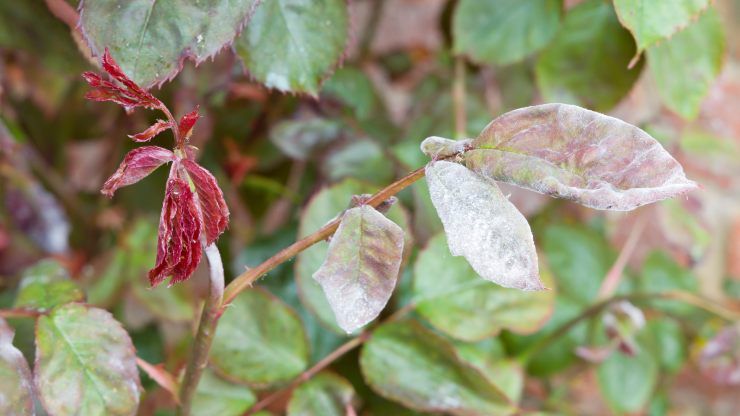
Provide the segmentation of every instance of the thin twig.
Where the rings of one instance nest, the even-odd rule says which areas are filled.
[[[41,315],[38,311],[20,308],[15,308],[11,309],[0,309],[0,317],[5,318],[35,318]]]
[[[627,262],[633,253],[645,227],[645,215],[638,218],[631,230],[628,238],[621,250],[617,259],[606,275],[599,290],[597,299],[605,299],[611,297],[616,290],[624,273],[623,272]]]
[[[259,278],[281,264],[313,245],[331,236],[336,230],[339,224],[340,219],[335,219],[314,233],[297,241],[274,255],[256,267],[245,271],[234,279],[225,289],[223,303],[223,308],[227,307],[239,293],[249,287]],[[425,172],[423,167],[412,172],[381,190],[368,199],[366,203],[371,206],[376,207],[389,198],[423,177]]]
[[[454,67],[454,78],[452,88],[452,93],[454,112],[455,139],[462,139],[467,137],[467,121],[465,103],[466,96],[465,75],[466,70],[464,57],[459,56],[455,58]]]
[[[363,343],[369,338],[370,332],[363,332],[358,336],[349,340],[336,349],[300,375],[284,388],[276,391],[262,399],[247,411],[245,415],[252,415],[264,409],[276,400],[285,394],[308,380],[341,357]]]

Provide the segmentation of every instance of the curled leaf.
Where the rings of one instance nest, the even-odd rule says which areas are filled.
[[[206,237],[206,244],[212,244],[228,226],[229,218],[230,214],[225,202],[223,194],[212,174],[207,170],[191,160],[186,159],[181,161],[188,173],[198,195],[198,200],[203,220],[203,225]]]
[[[545,104],[511,111],[492,121],[472,143],[472,149],[464,154],[465,164],[474,171],[495,180],[506,182],[552,196],[571,200],[592,208],[626,211],[650,203],[676,196],[696,188],[697,184],[687,179],[681,166],[655,139],[639,128],[617,119],[572,105],[560,104]]]
[[[127,76],[112,57],[108,49],[106,48],[102,58],[102,65],[104,70],[112,77],[122,85],[117,84],[103,79],[100,75],[92,72],[87,72],[83,73],[83,77],[93,89],[86,94],[85,98],[96,101],[113,101],[123,106],[128,110],[137,107],[156,108],[162,105],[159,100],[138,85]]]
[[[321,285],[335,315],[337,322],[342,329],[350,333],[376,318],[388,302],[395,286],[402,258],[404,242],[404,234],[401,228],[368,204],[347,210],[343,215],[339,226],[330,243],[327,257],[321,267],[313,276]]]
[[[468,139],[457,141],[435,136],[433,136],[425,139],[420,146],[421,151],[430,158],[443,158],[452,156],[464,152],[473,140]]]
[[[539,278],[537,256],[531,231],[526,220],[501,192],[493,181],[481,176],[458,164],[444,161],[436,161],[428,164],[426,168],[426,176],[432,201],[443,224],[451,254],[455,256],[464,256],[476,272],[485,279],[506,287],[528,290],[542,290],[543,286]]]
[[[194,199],[194,195],[186,181],[176,177],[169,179],[167,184],[165,198],[160,220],[158,235],[156,265],[148,274],[151,285],[155,286],[162,282],[166,277],[171,276],[170,285],[186,280],[194,272],[202,257],[202,248],[200,240],[201,222]]]
[[[104,184],[101,193],[111,198],[115,191],[120,188],[138,182],[163,164],[175,160],[175,155],[172,151],[156,146],[142,146],[131,151],[127,154],[117,170]]]
[[[191,132],[193,127],[197,121],[200,116],[199,113],[199,105],[194,110],[188,113],[181,117],[178,124],[179,134],[182,139],[186,138]]]
[[[166,121],[162,120],[158,120],[154,124],[142,132],[134,135],[130,135],[128,136],[137,142],[147,142],[160,133],[170,128],[171,128],[170,123]]]

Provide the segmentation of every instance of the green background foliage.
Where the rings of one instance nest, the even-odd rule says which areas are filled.
[[[114,414],[173,415],[177,405],[160,375],[176,384],[193,345],[194,329],[209,287],[205,263],[186,283],[149,289],[146,274],[155,261],[157,226],[167,172],[162,169],[108,201],[98,191],[124,154],[135,146],[125,135],[144,130],[157,116],[141,109],[127,114],[110,103],[87,103],[81,71],[97,71],[98,54],[107,46],[129,76],[148,87],[179,116],[200,105],[202,117],[190,138],[200,162],[216,176],[231,212],[230,227],[217,243],[224,260],[227,282],[329,222],[350,206],[352,195],[372,193],[429,161],[418,149],[425,137],[474,138],[495,117],[519,107],[552,102],[574,104],[623,119],[658,139],[703,190],[626,213],[605,213],[502,184],[502,192],[531,224],[546,292],[519,292],[479,278],[463,258],[452,257],[424,180],[401,192],[386,216],[404,230],[404,251],[395,292],[377,319],[350,335],[341,330],[314,274],[325,260],[329,243],[323,240],[272,270],[236,298],[220,318],[208,366],[193,403],[193,415],[239,415],[258,408],[263,415],[414,415],[436,412],[456,415],[545,414],[734,414],[722,409],[740,409],[736,391],[721,382],[735,350],[711,362],[704,349],[722,329],[740,322],[740,165],[738,1],[588,0],[392,0],[86,1],[0,1],[0,294],[0,412],[66,414]],[[620,301],[629,301],[646,321],[642,327],[619,310]],[[154,138],[153,145],[172,147],[170,132]],[[616,273],[619,279],[613,292],[603,296],[603,286]]]

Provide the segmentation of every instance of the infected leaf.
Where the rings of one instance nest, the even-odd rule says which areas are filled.
[[[61,304],[84,300],[84,294],[77,284],[69,278],[67,271],[55,260],[42,260],[24,271],[14,306],[20,308],[35,309],[43,312]]]
[[[166,277],[171,276],[170,285],[186,280],[192,275],[201,260],[202,254],[202,245],[200,241],[200,234],[202,225],[194,199],[194,195],[187,182],[179,178],[171,178],[168,182],[158,230],[157,257],[155,267],[149,271],[148,275],[151,285],[155,286],[162,282]]]
[[[230,213],[224,199],[223,193],[213,175],[207,169],[188,159],[184,159],[181,163],[186,169],[198,195],[198,201],[203,219],[203,225],[206,238],[206,244],[210,245],[222,234],[228,225]]]
[[[140,385],[134,347],[127,333],[111,314],[104,310],[73,303],[55,308],[50,315],[38,318],[36,330],[36,347],[35,382],[42,404],[49,414],[60,415],[82,414],[135,415],[139,401]]]
[[[24,356],[12,343],[14,336],[14,330],[0,317],[0,414],[6,415],[29,416],[34,414],[32,374]]]
[[[111,198],[116,190],[122,187],[134,184],[150,174],[160,166],[175,159],[174,153],[169,150],[156,146],[142,146],[131,151],[127,154],[117,170],[104,184],[101,193]]]
[[[614,118],[575,106],[564,104],[545,104],[511,111],[492,121],[473,142],[472,149],[464,154],[466,166],[478,173],[492,179],[510,183],[548,195],[571,200],[592,208],[626,211],[650,203],[682,194],[698,187],[694,182],[687,179],[681,166],[656,140],[639,128]]]
[[[444,226],[450,251],[455,256],[464,256],[476,272],[485,279],[506,287],[528,290],[540,290],[544,288],[539,278],[537,256],[531,231],[526,220],[500,191],[493,181],[477,174],[459,164],[443,161],[429,162],[426,168],[426,176],[432,201]]]
[[[404,242],[404,234],[401,228],[368,204],[347,210],[344,214],[340,224],[330,243],[327,257],[319,270],[312,277],[320,283],[333,310],[338,324],[346,332],[351,333],[376,318],[386,305],[395,287],[402,258]]]
[[[464,140],[452,140],[436,136],[432,136],[427,138],[421,143],[420,147],[421,151],[430,158],[445,158],[462,153],[470,146],[472,140],[468,139]]]
[[[137,142],[147,142],[162,132],[172,127],[169,122],[162,120],[158,120],[154,124],[142,132],[134,135],[130,135],[128,136]]]

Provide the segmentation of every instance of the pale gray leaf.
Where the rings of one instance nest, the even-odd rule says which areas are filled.
[[[463,166],[452,162],[436,161],[428,164],[426,168],[426,176],[431,198],[444,227],[450,251],[455,256],[464,256],[476,272],[482,277],[503,286],[525,290],[542,290],[543,286],[539,278],[537,256],[531,231],[526,220],[501,192],[493,181],[477,174]]]
[[[402,258],[404,242],[404,234],[401,228],[368,204],[347,210],[343,215],[339,226],[330,243],[327,257],[321,267],[313,276],[321,285],[331,306],[340,327],[349,333],[361,327],[376,318],[385,306],[395,287]]]

